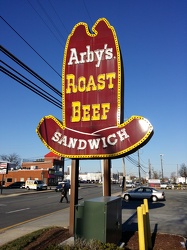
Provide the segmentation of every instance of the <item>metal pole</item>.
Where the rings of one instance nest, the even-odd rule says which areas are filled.
[[[163,154],[160,154],[161,164],[161,169],[162,181],[164,179],[163,170],[163,159],[162,158]]]
[[[123,190],[126,191],[126,170],[125,163],[125,159],[123,156],[122,160],[123,164],[123,181],[122,185],[123,183],[122,188],[122,192]]]
[[[148,163],[149,167],[149,179],[151,179],[151,167],[150,158],[149,160],[149,165]]]
[[[138,163],[139,177],[139,183],[141,183],[141,179],[140,166],[140,160],[139,149],[138,152]]]

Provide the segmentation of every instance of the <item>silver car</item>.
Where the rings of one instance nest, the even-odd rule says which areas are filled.
[[[135,184],[134,183],[130,183],[126,182],[126,188],[135,188]]]
[[[142,186],[135,189],[130,190],[126,192],[123,192],[121,196],[124,200],[129,201],[131,199],[148,199],[154,202],[158,201],[159,200],[165,200],[165,193],[162,191],[156,190],[155,188],[147,187],[142,187]]]

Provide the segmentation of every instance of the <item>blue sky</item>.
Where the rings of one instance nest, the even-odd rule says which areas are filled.
[[[3,19],[0,19],[1,45],[23,62],[61,92],[62,85],[60,76],[55,71],[61,74],[65,42],[74,25],[82,21],[88,24],[90,29],[99,18],[105,17],[116,30],[124,64],[125,80],[125,94],[124,98],[125,120],[133,115],[139,115],[148,119],[154,127],[154,135],[147,145],[140,149],[140,158],[144,171],[148,172],[148,160],[150,160],[151,166],[154,170],[159,172],[161,168],[160,154],[163,154],[163,160],[164,176],[170,177],[171,172],[176,172],[177,168],[183,163],[187,164],[187,41],[187,0],[181,0],[131,0],[101,0],[79,0],[48,0],[44,1],[28,0],[0,0],[0,11]],[[48,151],[38,137],[35,131],[41,118],[51,114],[62,121],[62,110],[41,98],[6,75],[1,73],[1,81],[0,101],[1,111],[0,154],[6,154],[17,153],[22,159],[43,157]],[[81,171],[99,171],[101,167],[100,160],[80,160]],[[41,83],[24,71],[9,58],[1,53],[2,60],[15,69],[42,87]],[[112,173],[122,172],[122,159],[112,160]],[[138,174],[138,168],[126,160],[126,166],[127,174]],[[55,70],[51,69],[41,58],[45,59]],[[27,45],[26,40],[40,56],[39,56]],[[133,153],[132,157],[137,160],[137,153]],[[66,166],[72,162],[66,159]],[[21,35],[25,40],[24,42],[20,37]],[[10,29],[10,24],[15,31]],[[61,100],[58,96],[53,94],[54,96]],[[142,171],[142,176],[146,175]]]

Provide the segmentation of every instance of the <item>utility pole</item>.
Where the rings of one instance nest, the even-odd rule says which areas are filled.
[[[139,149],[138,152],[138,165],[139,177],[139,181],[141,184],[141,179],[140,166],[140,160]]]
[[[125,159],[123,156],[122,160],[123,164],[123,179],[122,186],[122,190],[126,191],[126,170],[125,163]]]
[[[163,154],[160,154],[161,165],[161,169],[162,181],[164,179],[163,168],[163,158],[162,160]]]
[[[151,166],[150,159],[148,160],[149,172],[149,179],[151,179]]]

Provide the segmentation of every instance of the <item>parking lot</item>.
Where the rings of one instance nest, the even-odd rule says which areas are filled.
[[[181,235],[187,238],[187,190],[164,190],[166,197],[166,201],[149,202],[149,213],[151,229],[152,232],[157,232]],[[140,201],[127,201],[129,202],[122,201],[122,211],[123,231],[131,231],[137,230],[137,221],[136,210],[138,206],[143,203]]]

